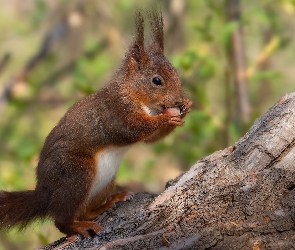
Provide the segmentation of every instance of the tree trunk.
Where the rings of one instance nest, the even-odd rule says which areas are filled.
[[[231,40],[229,58],[230,63],[232,70],[233,77],[235,90],[236,94],[235,96],[237,107],[235,111],[235,121],[238,125],[240,132],[245,132],[244,128],[245,124],[249,123],[251,112],[251,108],[249,100],[249,96],[247,83],[246,72],[245,51],[244,47],[242,27],[241,24],[240,4],[240,0],[226,0],[225,4],[227,11],[227,17],[230,22],[238,22],[238,27],[232,32],[231,36]]]
[[[270,249],[295,249],[295,168],[294,164],[295,154],[295,92],[283,97],[261,117],[257,120],[247,133],[235,145],[215,153],[198,161],[191,169],[177,178],[168,182],[165,191],[159,195],[144,193],[136,194],[133,200],[120,203],[100,216],[98,221],[104,228],[95,238],[83,239],[78,235],[75,241],[69,244],[64,238],[42,249],[186,249],[253,249],[257,250]]]

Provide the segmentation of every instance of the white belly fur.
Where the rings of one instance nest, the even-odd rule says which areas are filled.
[[[90,192],[89,200],[90,200],[96,196],[96,194],[100,192],[106,185],[110,183],[115,176],[117,172],[120,162],[124,154],[129,148],[131,146],[126,146],[128,147],[110,147],[97,156],[98,158],[96,162],[98,163],[96,176]]]

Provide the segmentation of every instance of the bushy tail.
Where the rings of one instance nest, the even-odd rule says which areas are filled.
[[[45,214],[44,208],[41,203],[40,205],[36,199],[36,195],[35,191],[28,191],[12,192],[0,191],[0,229],[9,229],[17,225],[20,226],[20,229],[24,229],[29,223],[40,217]]]

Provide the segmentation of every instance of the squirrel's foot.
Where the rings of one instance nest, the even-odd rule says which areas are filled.
[[[112,202],[114,204],[119,201],[125,201],[130,200],[134,197],[134,193],[129,191],[124,191],[116,193],[111,196],[110,197],[107,202]]]
[[[108,200],[102,205],[95,210],[90,212],[89,215],[92,218],[94,218],[101,214],[107,210],[111,207],[115,205],[117,202],[121,201],[125,201],[130,200],[134,197],[134,193],[129,191],[123,191],[114,194],[110,196]]]
[[[66,238],[66,242],[68,243],[72,243],[76,241],[79,237],[79,235],[78,234],[74,234],[74,235],[67,236]]]
[[[72,226],[72,230],[77,233],[82,235],[84,238],[88,238],[92,236],[91,235],[89,231],[93,231],[96,234],[104,228],[98,224],[98,223],[90,221],[76,221],[78,222],[74,222]],[[74,236],[70,236],[69,239],[70,240],[72,240]]]

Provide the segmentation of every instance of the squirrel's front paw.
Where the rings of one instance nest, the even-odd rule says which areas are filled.
[[[182,119],[191,111],[192,101],[188,99],[186,99],[180,107],[180,114],[181,112],[180,118]]]
[[[182,126],[184,123],[181,118],[181,113],[179,108],[166,108],[163,112],[163,114],[167,120],[168,124],[172,126]]]
[[[181,114],[185,114],[189,113],[191,109],[190,109],[192,105],[192,101],[188,99],[185,99],[183,104],[180,106],[180,110]]]
[[[179,117],[177,116],[173,116],[172,118],[171,116],[168,122],[169,125],[176,126],[180,126],[184,125],[184,121]]]

